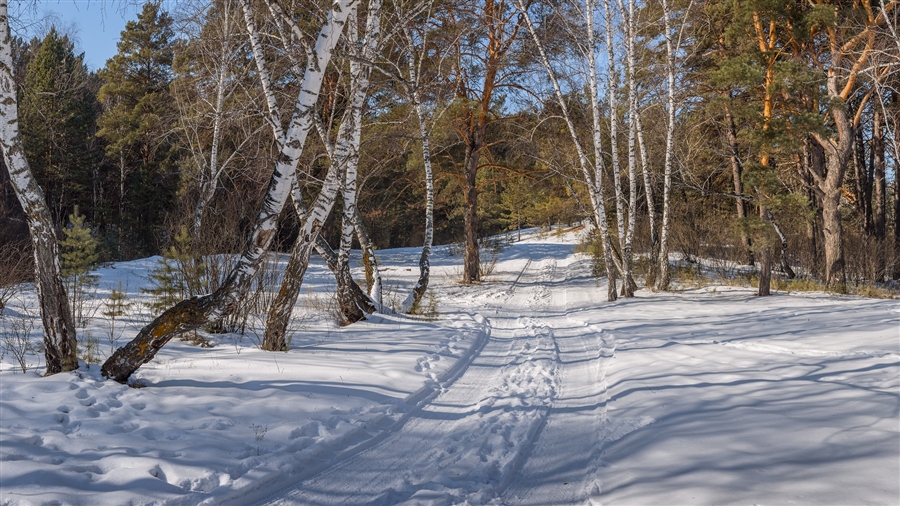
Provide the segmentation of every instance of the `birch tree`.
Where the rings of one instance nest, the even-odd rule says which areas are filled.
[[[676,57],[670,18],[672,14],[667,0],[662,0],[666,51],[667,102],[666,107],[666,136],[664,170],[662,222],[661,220],[657,275],[657,290],[667,290],[671,281],[668,254],[668,245],[671,214],[671,198],[674,157],[675,108],[676,106],[675,93]]]
[[[368,92],[370,67],[358,64],[351,72],[351,95],[350,102],[342,117],[333,151],[331,163],[320,193],[301,226],[299,236],[292,249],[280,290],[269,311],[263,342],[264,349],[281,350],[286,346],[285,334],[291,317],[291,311],[296,302],[315,240],[325,219],[331,211],[341,184],[341,172],[347,170],[347,164],[357,164],[361,135],[362,112]],[[369,4],[364,47],[370,46],[373,53],[380,36],[380,0],[374,0]],[[342,303],[342,310],[346,316],[351,311],[357,322],[367,312],[371,312],[376,308],[368,305],[362,306],[351,293],[338,293]],[[341,276],[349,276],[349,265],[339,255],[338,268]],[[343,228],[342,235],[353,232],[351,217]],[[355,213],[355,197],[349,209]]]
[[[568,131],[575,148],[592,207],[592,218],[601,235],[608,281],[608,301],[617,300],[615,269],[613,265],[611,240],[606,220],[605,198],[603,194],[603,158],[601,154],[601,145],[600,112],[595,54],[594,17],[594,7],[593,0],[586,0],[584,7],[580,9],[584,16],[584,25],[588,43],[580,47],[588,62],[588,73],[590,85],[589,93],[591,98],[592,124],[592,138],[594,146],[594,161],[592,165],[580,140],[561,88],[557,74],[538,35],[534,22],[523,0],[517,0],[517,6],[522,14],[527,28],[540,57],[540,63],[546,72],[554,90],[554,96],[559,106]]]
[[[342,305],[343,318],[347,323],[358,321],[364,314],[357,308],[365,308],[370,312],[375,308],[367,296],[363,294],[347,270],[341,270],[339,257],[315,229],[312,248],[324,259],[336,278],[339,293],[344,293],[354,304]],[[284,143],[284,132],[280,122],[281,116],[272,85],[269,68],[267,67],[259,35],[256,28],[249,0],[240,0],[256,65],[268,109],[268,121],[272,127],[274,136],[280,143]],[[300,65],[289,42],[291,38],[303,42],[304,35],[298,24],[275,2],[267,2],[269,10],[275,22],[284,51],[298,74]],[[303,259],[306,249],[297,247],[297,243],[305,240],[302,231],[295,242],[288,265],[288,271],[295,274],[292,278],[283,277],[281,297],[275,301],[281,305],[292,297],[295,303],[308,263],[308,255]],[[285,308],[275,315],[284,322],[284,330],[276,332],[269,331],[269,339],[263,338],[262,349],[269,351],[281,351],[287,346],[284,334],[290,317]],[[295,212],[302,227],[306,226],[309,213],[304,203],[300,187],[299,171],[295,171],[295,176],[291,183],[291,193]],[[334,148],[316,111],[312,111],[312,123],[322,140],[330,159],[334,160]],[[303,51],[309,59],[309,47],[302,43]],[[329,170],[326,180],[332,176]],[[267,329],[273,328],[267,321]],[[331,212],[329,207],[325,217]]]
[[[32,241],[35,269],[35,287],[39,297],[40,312],[44,330],[44,347],[47,375],[77,369],[75,326],[61,276],[59,261],[59,247],[52,218],[42,191],[34,177],[26,157],[19,125],[17,94],[14,77],[14,64],[12,56],[12,37],[9,22],[8,0],[0,0],[0,145],[13,189],[25,213]]]
[[[349,14],[356,5],[356,0],[338,0],[333,3],[319,32],[306,65],[290,122],[286,130],[278,159],[274,164],[265,199],[245,249],[222,286],[212,294],[183,301],[163,313],[142,329],[134,340],[118,350],[103,364],[102,375],[124,383],[138,367],[152,359],[161,347],[178,334],[195,329],[211,321],[216,321],[239,307],[262,260],[276,232],[277,220],[290,193],[291,183],[309,131],[312,125],[312,115],[322,84],[325,71]],[[323,218],[313,211],[310,218],[317,220]]]
[[[425,62],[428,43],[428,30],[422,30],[419,36],[412,26],[404,24],[402,31],[405,44],[407,77],[400,80],[409,99],[416,116],[418,135],[421,143],[425,176],[425,231],[422,249],[419,260],[419,277],[412,290],[401,306],[401,312],[406,313],[417,307],[426,291],[430,280],[430,258],[434,235],[434,172],[432,164],[432,154],[426,109],[423,103],[423,90],[425,83],[423,68]]]
[[[243,148],[254,141],[265,123],[260,125],[258,116],[246,114],[246,103],[235,104],[239,99],[246,81],[246,72],[237,64],[244,56],[245,37],[238,32],[243,26],[237,4],[234,0],[221,0],[209,5],[193,7],[200,12],[191,13],[197,19],[190,19],[186,30],[192,41],[177,55],[173,66],[179,75],[172,83],[172,95],[179,109],[178,126],[190,165],[189,172],[197,188],[197,198],[190,229],[195,241],[199,237],[206,211],[215,196],[221,177],[239,160]],[[239,129],[233,135],[242,137],[226,146],[225,132],[234,125]]]

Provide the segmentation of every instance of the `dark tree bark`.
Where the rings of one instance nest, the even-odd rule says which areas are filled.
[[[725,129],[726,137],[729,147],[732,171],[734,191],[736,195],[743,195],[743,184],[742,180],[743,168],[738,149],[736,127],[730,109],[725,107],[725,118],[726,122]],[[751,238],[741,226],[741,243],[746,265],[753,265],[755,260],[752,249]],[[747,215],[747,205],[745,199],[736,196],[735,200],[738,219],[743,223]]]
[[[885,249],[886,229],[886,165],[885,153],[886,149],[883,128],[883,115],[881,110],[876,110],[873,119],[872,159],[874,186],[873,205],[873,232],[878,250],[876,257],[876,264],[875,281],[880,282],[886,280],[886,259],[887,253]]]

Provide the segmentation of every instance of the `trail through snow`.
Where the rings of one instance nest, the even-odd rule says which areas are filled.
[[[22,375],[9,355],[0,357],[0,505],[370,505],[769,504],[900,504],[900,304],[895,300],[877,300],[812,293],[755,297],[751,288],[714,286],[671,293],[638,292],[635,298],[606,302],[606,287],[590,275],[590,260],[574,253],[575,233],[547,236],[534,231],[502,250],[494,273],[482,285],[457,285],[460,259],[443,246],[434,251],[431,289],[440,316],[434,320],[382,314],[342,329],[327,320],[324,298],[333,292],[333,277],[320,262],[311,266],[296,314],[292,351],[272,354],[255,349],[249,337],[211,334],[212,349],[174,340],[136,374],[137,389],[102,380],[95,365],[44,379],[39,368]],[[416,282],[417,249],[380,251],[389,293],[403,294]],[[136,307],[151,258],[99,270],[103,295],[123,282]],[[0,326],[27,318],[35,296],[28,291],[7,307]],[[132,333],[152,316],[138,311],[116,323]],[[104,336],[106,322],[97,315],[83,332]]]

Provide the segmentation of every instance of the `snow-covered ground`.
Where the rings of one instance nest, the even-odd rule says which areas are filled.
[[[635,299],[605,302],[605,284],[590,277],[590,261],[573,252],[578,234],[531,234],[502,250],[493,273],[480,286],[459,286],[461,259],[442,247],[435,252],[431,290],[437,318],[380,315],[342,329],[326,314],[333,278],[320,261],[309,272],[293,329],[293,349],[285,354],[258,351],[251,336],[211,335],[211,349],[175,340],[136,373],[132,387],[101,378],[98,364],[43,379],[40,365],[23,374],[9,352],[0,363],[0,504],[328,504],[900,504],[900,302],[812,293],[755,297],[750,289],[721,286],[663,294],[640,290]],[[417,248],[380,252],[390,298],[400,301],[417,276]],[[152,258],[100,269],[100,299],[121,282],[136,307]],[[109,354],[109,322],[100,309],[93,312],[87,329],[99,342],[98,355]],[[7,332],[35,307],[33,292],[8,305],[2,323]],[[115,323],[128,325],[123,344],[149,316],[134,314]],[[32,354],[25,361],[36,365],[40,356]]]

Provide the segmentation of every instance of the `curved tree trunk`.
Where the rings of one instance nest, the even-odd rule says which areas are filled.
[[[419,89],[419,74],[416,69],[416,64],[413,50],[409,49],[408,64],[412,89],[410,94],[417,117],[419,126],[419,134],[422,144],[426,191],[425,234],[423,246],[419,261],[420,275],[411,293],[402,305],[401,312],[405,313],[410,311],[418,306],[427,289],[430,279],[430,259],[434,230],[434,195],[433,172],[431,162],[431,151],[424,109],[421,102],[421,93]],[[406,38],[411,40],[411,36]]]
[[[333,5],[320,32],[305,71],[293,114],[280,155],[275,165],[264,202],[244,252],[221,287],[210,295],[183,301],[166,311],[142,329],[132,341],[115,352],[102,366],[102,375],[124,383],[139,367],[153,358],[160,348],[176,335],[195,329],[211,321],[215,321],[236,310],[249,289],[252,280],[276,232],[277,220],[290,193],[291,183],[309,131],[312,126],[312,113],[320,91],[325,71],[349,13],[356,6],[356,0],[340,0]]]
[[[76,352],[77,347],[75,327],[60,272],[57,240],[54,225],[42,191],[34,177],[27,160],[19,127],[16,88],[13,76],[13,66],[7,0],[0,0],[0,84],[0,145],[13,189],[24,211],[32,240],[35,268],[35,285],[39,298],[40,312],[44,330],[44,346],[47,375],[73,370],[78,367]]]
[[[376,306],[383,306],[383,285],[379,265],[375,251],[364,224],[357,208],[356,207],[353,223],[362,251],[366,273],[368,292],[368,296],[374,300]]]
[[[337,141],[331,153],[331,164],[320,194],[303,223],[291,254],[280,290],[268,314],[262,349],[277,351],[286,348],[286,334],[292,311],[298,297],[311,252],[322,225],[331,212],[340,187],[341,171],[346,171],[351,164],[354,169],[358,160],[361,132],[362,110],[368,93],[369,67],[355,64],[351,77],[352,96],[348,108],[343,115],[337,136]],[[363,318],[365,313],[374,312],[375,308],[367,297],[362,300],[355,297],[350,285],[356,285],[349,273],[349,261],[338,255],[338,297],[344,317],[351,323]],[[380,27],[380,1],[376,0],[369,5],[366,31],[367,49],[378,43]],[[355,209],[355,199],[350,211]],[[350,17],[356,12],[349,12]]]
[[[588,62],[591,87],[591,95],[593,127],[592,131],[593,135],[595,162],[592,170],[591,164],[578,136],[555,72],[552,66],[525,5],[523,1],[519,0],[518,7],[523,16],[532,39],[536,46],[543,66],[553,86],[555,96],[577,154],[592,205],[592,220],[600,232],[604,254],[604,261],[608,279],[608,301],[617,300],[614,258],[614,251],[612,246],[606,221],[605,202],[602,191],[602,177],[603,159],[601,153],[601,138],[599,101],[597,97],[597,86],[593,28],[592,22],[594,6],[592,0],[586,0],[585,10],[589,43],[585,49]]]

